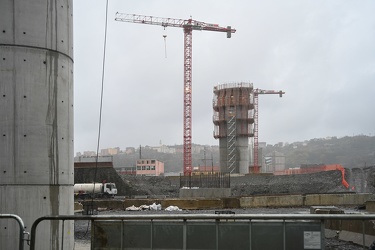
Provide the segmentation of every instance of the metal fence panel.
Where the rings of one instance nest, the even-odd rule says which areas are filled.
[[[288,250],[311,249],[324,249],[323,245],[321,229],[321,223],[316,221],[300,221],[296,222],[284,221],[208,221],[201,222],[187,221],[157,221],[159,222],[147,221],[142,222],[134,221],[94,221],[94,236],[92,242],[93,249],[106,249],[117,250],[124,249],[128,250],[141,249],[152,249],[159,250],[166,249],[175,250],[179,249],[198,250],[218,249],[223,250],[229,250],[233,249],[240,250],[288,249]]]
[[[96,236],[92,238],[92,244],[94,247],[94,249],[102,249],[121,250],[122,248],[122,235],[121,231],[122,227],[122,224],[116,221],[100,221],[100,223],[94,223],[92,229],[92,235]]]
[[[124,222],[123,237],[123,248],[126,249],[151,249],[151,237],[149,237],[151,234],[151,229],[150,222]]]
[[[218,228],[219,244],[219,250],[227,250],[231,249],[246,250],[250,249],[250,224],[248,222],[244,223],[236,222],[231,223],[220,223]]]
[[[186,249],[192,250],[205,249],[203,250],[210,249],[216,249],[216,242],[217,238],[216,233],[216,225],[208,222],[202,223],[187,222],[187,241],[186,245],[187,245]]]
[[[324,249],[324,224],[326,220],[361,221],[363,242],[362,247],[366,250],[364,221],[375,220],[374,214],[273,214],[168,214],[166,215],[126,215],[118,216],[114,215],[102,216],[73,216],[69,215],[47,216],[39,218],[32,224],[31,231],[30,250],[35,250],[36,241],[42,238],[37,239],[37,228],[40,222],[51,220],[64,222],[68,220],[90,220],[94,228],[92,236],[91,249],[111,250],[118,249],[140,250],[145,249],[156,249],[153,243],[157,244],[158,249],[245,249],[253,250],[258,249],[285,249],[289,250],[310,249]],[[168,235],[160,237],[159,233]],[[177,241],[171,240],[172,237]]]
[[[283,226],[281,222],[256,222],[252,223],[251,232],[251,250],[277,249],[284,249],[283,244]]]
[[[286,249],[324,249],[324,231],[322,232],[321,226],[321,222],[311,222],[307,223],[303,222],[290,222],[286,224],[285,232],[286,234]]]
[[[164,222],[154,222],[153,225],[152,246],[152,250],[153,249],[161,250],[166,249],[176,250],[183,249],[183,227],[182,222],[178,223]]]

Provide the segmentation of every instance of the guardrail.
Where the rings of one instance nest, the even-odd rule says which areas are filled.
[[[366,221],[375,220],[375,215],[365,214],[286,214],[186,214],[173,214],[159,215],[108,215],[104,216],[100,215],[82,216],[70,216],[66,215],[54,216],[47,216],[39,218],[32,224],[31,233],[30,249],[35,250],[36,237],[35,237],[38,224],[43,221],[48,220],[59,220],[64,222],[67,220],[90,220],[93,225],[95,221],[118,221],[123,223],[125,222],[146,221],[150,222],[151,228],[154,222],[167,221],[180,222],[184,224],[183,232],[186,234],[186,222],[211,222],[209,223],[226,222],[230,221],[234,223],[241,222],[241,223],[245,222],[249,223],[251,231],[251,224],[260,221],[273,221],[278,220],[283,222],[283,250],[287,249],[285,242],[285,225],[287,221],[304,221],[308,220],[320,222],[321,234],[321,244],[324,250],[324,231],[325,227],[324,224],[326,220],[357,220],[362,221],[363,249],[366,249],[365,242],[365,228],[364,224]],[[184,235],[183,238],[184,249],[186,249],[186,235]]]
[[[24,230],[24,223],[22,219],[17,215],[13,214],[0,214],[0,219],[15,219],[18,223],[20,229],[19,232],[19,249],[22,250],[24,249],[24,241],[29,241],[29,233]],[[24,235],[27,235],[28,237],[26,238],[24,238]]]

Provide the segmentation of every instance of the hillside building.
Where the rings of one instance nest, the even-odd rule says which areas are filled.
[[[153,159],[138,159],[136,163],[136,175],[153,176],[157,176],[164,175],[164,163],[160,161]]]

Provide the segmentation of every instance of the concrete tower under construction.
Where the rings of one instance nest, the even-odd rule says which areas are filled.
[[[213,114],[214,130],[214,138],[219,139],[220,157],[220,168],[221,172],[225,172],[245,174],[249,172],[249,137],[254,136],[253,132],[254,116],[253,93],[253,87],[252,83],[239,82],[241,83],[232,83],[215,86],[213,90],[214,94],[213,102],[214,116]]]

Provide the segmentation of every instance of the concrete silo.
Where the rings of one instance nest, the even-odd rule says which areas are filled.
[[[220,157],[220,168],[222,172],[227,172],[245,174],[249,172],[249,137],[253,137],[253,125],[254,121],[253,112],[254,108],[253,101],[253,87],[252,83],[246,83],[243,82],[239,83],[223,84],[214,87],[213,107],[214,111],[213,121],[215,126],[214,133],[214,138],[219,139]]]
[[[48,1],[44,0],[9,0],[0,2],[0,192],[0,214],[16,214],[23,219],[26,231],[30,232],[32,224],[37,218],[47,215],[73,215],[73,184],[74,180],[73,157],[73,12],[73,0]],[[73,223],[66,221],[63,227],[61,222],[42,222],[37,229],[37,240],[36,249],[62,249],[74,249]],[[0,223],[0,249],[18,249],[19,228],[13,219],[2,219]],[[63,232],[64,239],[60,239]]]

